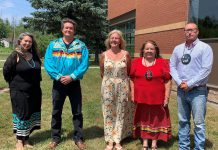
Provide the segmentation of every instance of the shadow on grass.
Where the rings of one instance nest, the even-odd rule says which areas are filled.
[[[103,128],[102,128],[98,126],[94,126],[87,128],[83,129],[84,139],[85,140],[91,139],[100,138],[104,136],[104,132]],[[73,131],[69,133],[66,138],[72,138],[73,132],[75,131]]]
[[[100,138],[104,136],[104,132],[103,129],[97,126],[94,126],[87,128],[83,130],[84,136],[84,138],[85,140],[90,139]],[[51,130],[47,130],[40,132],[40,131],[30,136],[30,142],[31,140],[34,144],[38,144],[43,142],[49,139],[53,139],[51,137]],[[64,140],[72,139],[72,136],[74,131],[71,132],[66,135],[68,136],[62,137],[61,141],[66,141]],[[62,133],[66,132],[66,130],[64,129],[62,129]],[[93,134],[94,133],[96,134]]]
[[[158,141],[158,146],[159,148],[163,148],[170,149],[171,147],[172,146],[173,146],[175,142],[178,143],[178,134],[177,136],[173,136],[168,142],[160,141]],[[205,149],[209,149],[213,148],[213,143],[207,139],[206,140],[205,145]],[[190,136],[191,143],[191,147],[190,145],[191,149],[194,149],[194,136],[192,133]]]
[[[87,128],[83,130],[85,140],[91,139],[100,138],[104,136],[104,132],[103,128],[97,126],[94,126]],[[46,130],[46,131],[34,133],[31,137],[30,135],[30,140],[34,142],[33,143],[37,144],[45,141],[49,139],[51,139],[51,130]],[[173,136],[168,142],[160,141],[158,141],[158,147],[160,148],[171,149],[175,142],[178,143],[178,136]],[[122,144],[125,145],[129,143],[131,143],[140,139],[135,139],[130,136],[122,140]],[[213,143],[207,139],[206,140],[205,145],[205,149],[212,149],[213,147]],[[66,137],[62,137],[62,139],[60,140],[64,141],[68,139],[72,139],[73,131],[69,133],[68,133]],[[194,136],[192,133],[190,137],[191,141],[191,149],[195,148],[194,147]],[[149,140],[149,145],[151,145],[151,140]],[[65,132],[64,129],[61,131],[64,132]],[[142,145],[142,140],[140,140],[140,141]]]
[[[158,141],[157,146],[158,144],[158,148],[162,148],[169,149],[173,146],[175,142],[178,142],[177,139],[178,138],[173,136],[168,142],[160,141],[162,140]],[[141,144],[142,147],[142,139],[136,139],[129,137],[125,139],[121,142],[125,145],[126,143],[130,143],[136,140],[139,140]],[[149,147],[151,147],[151,140],[149,140],[148,143]]]
[[[84,129],[84,133],[83,131],[85,139],[91,139],[100,138],[104,136],[104,129],[98,126],[94,126]]]
[[[206,139],[205,144],[205,149],[212,149],[213,148],[213,144],[210,140]],[[190,137],[191,141],[191,149],[194,149],[194,136],[192,133]]]
[[[40,131],[32,135],[30,135],[30,141],[32,141],[36,144],[43,142],[51,138],[51,130],[47,130],[40,132]]]
[[[125,145],[134,141],[135,141],[139,139],[135,139],[131,136],[125,138],[120,142],[124,145]]]
[[[167,142],[162,141],[158,141],[158,147],[163,148],[169,149],[173,146],[175,142],[179,142],[178,141],[177,135],[175,138],[175,136],[171,136],[173,137]]]

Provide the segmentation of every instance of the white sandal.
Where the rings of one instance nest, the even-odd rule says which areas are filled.
[[[115,146],[115,149],[118,150],[124,150],[122,146],[119,147]]]

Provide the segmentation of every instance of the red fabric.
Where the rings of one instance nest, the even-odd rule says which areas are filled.
[[[142,58],[143,57],[133,60],[131,68],[130,77],[133,80],[134,84],[134,100],[138,103],[157,105],[163,104],[165,97],[165,82],[172,78],[171,77],[169,73],[169,65],[168,61],[160,58],[155,60],[157,61],[156,62],[153,66],[147,67],[142,64]],[[152,72],[152,76],[153,76],[151,80],[147,80],[145,77],[145,74],[147,70],[151,70]]]
[[[167,141],[172,137],[172,136],[169,111],[168,107],[163,107],[163,105],[150,105],[139,103],[138,103],[136,107],[134,122],[133,135],[133,137],[140,137],[144,139],[160,140]]]

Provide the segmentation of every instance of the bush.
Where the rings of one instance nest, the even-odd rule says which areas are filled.
[[[55,37],[51,34],[42,34],[41,32],[38,32],[34,33],[34,34],[37,42],[39,54],[41,57],[44,57],[46,49],[51,40],[53,40],[57,37]]]

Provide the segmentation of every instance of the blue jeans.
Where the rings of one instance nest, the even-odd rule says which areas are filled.
[[[206,108],[207,94],[207,90],[206,86],[204,87],[199,87],[194,89],[190,91],[185,91],[179,88],[178,89],[177,93],[178,103],[178,108],[179,128],[178,134],[179,138],[179,150],[190,150],[190,123],[191,113],[193,117],[194,127],[194,143],[195,145],[194,150],[204,150],[205,140],[205,120]]]

